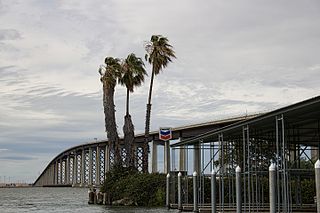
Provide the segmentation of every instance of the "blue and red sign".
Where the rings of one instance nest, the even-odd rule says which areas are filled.
[[[171,139],[172,137],[172,133],[171,128],[160,128],[159,133],[159,139],[162,140],[166,141]]]

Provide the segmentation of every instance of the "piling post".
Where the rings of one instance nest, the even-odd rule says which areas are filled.
[[[212,213],[216,213],[216,174],[214,169],[213,168],[211,175],[211,211]]]
[[[94,199],[95,195],[92,188],[89,188],[88,193],[89,201],[88,199],[88,204],[94,204]]]
[[[180,171],[178,174],[178,210],[182,210],[182,184],[181,182],[182,174]]]
[[[316,188],[316,193],[317,209],[317,213],[320,213],[320,160],[319,158],[315,164],[315,172]]]
[[[273,163],[272,162],[269,168],[269,195],[270,209],[270,213],[276,213],[276,165]]]
[[[240,213],[242,212],[242,200],[241,183],[241,169],[238,165],[236,168],[236,199],[237,211],[235,212]]]
[[[166,206],[169,210],[170,208],[170,173],[168,173],[166,179]]]
[[[194,171],[193,176],[193,195],[194,205],[193,212],[198,212],[198,190],[197,179],[197,175],[198,175],[196,171]]]

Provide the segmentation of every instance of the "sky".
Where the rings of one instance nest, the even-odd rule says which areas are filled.
[[[177,58],[155,78],[152,103],[151,129],[155,130],[164,125],[173,127],[272,110],[320,95],[320,0],[301,1],[295,0],[244,0],[240,1],[206,0],[161,0],[89,0],[0,0],[0,183],[5,180],[33,182],[51,160],[63,150],[82,143],[106,139],[102,101],[102,85],[99,79],[98,68],[107,56],[124,58],[132,52],[143,59],[145,54],[144,45],[153,34],[167,36],[176,53]],[[136,89],[131,96],[130,110],[137,133],[143,133],[145,112],[150,78],[148,77],[142,87]],[[118,132],[122,135],[123,118],[125,111],[125,89],[117,85],[115,97]],[[151,67],[146,62],[146,68],[150,76]]]

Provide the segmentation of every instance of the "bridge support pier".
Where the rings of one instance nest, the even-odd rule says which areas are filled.
[[[110,147],[107,145],[106,144],[105,151],[105,173],[109,171],[110,171]]]
[[[66,172],[65,177],[65,184],[69,184],[70,182],[70,155],[68,155],[66,159],[65,168]]]
[[[194,170],[199,176],[201,173],[201,151],[200,146],[199,144],[195,144],[194,147]]]
[[[170,172],[170,141],[168,140],[169,141],[165,141],[165,145],[164,150],[165,148],[164,157],[165,157],[164,162],[164,173],[167,174]]]
[[[82,149],[81,154],[81,179],[80,183],[81,181],[80,185],[83,186],[85,185],[85,151],[86,150]]]
[[[179,171],[184,171],[188,170],[186,168],[186,151],[185,146],[181,146],[179,150]],[[181,138],[180,140],[182,140]]]
[[[93,181],[92,178],[93,180],[93,170],[92,172],[93,166],[93,162],[92,158],[93,160],[92,149],[90,146],[89,151],[89,160],[88,158],[89,162],[88,161],[89,165],[89,172],[88,185],[92,185]]]
[[[97,146],[96,151],[96,177],[95,175],[96,180],[95,181],[96,185],[100,185],[100,150],[99,146]]]
[[[152,157],[151,155],[152,159],[152,173],[154,173],[158,172],[158,168],[157,164],[158,160],[157,149],[157,144],[153,139],[152,144]]]
[[[76,185],[77,183],[77,169],[78,171],[77,167],[78,169],[77,165],[78,167],[77,157],[77,153],[74,153],[73,162],[73,172],[72,170],[73,174],[72,185]]]

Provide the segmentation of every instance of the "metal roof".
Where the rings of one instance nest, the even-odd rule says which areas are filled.
[[[243,132],[243,127],[247,126],[255,132],[255,136],[263,137],[266,139],[273,139],[275,135],[267,134],[275,130],[276,122],[276,116],[283,116],[285,123],[285,127],[289,132],[287,140],[290,143],[298,143],[317,147],[320,142],[320,96],[318,96],[313,98],[272,111],[249,119],[237,122],[219,129],[213,130],[203,134],[171,145],[171,147],[176,147],[184,145],[192,145],[201,141],[201,143],[212,142],[217,141],[218,134],[223,134],[227,138],[231,139],[241,137]],[[260,131],[260,135],[256,133]]]

